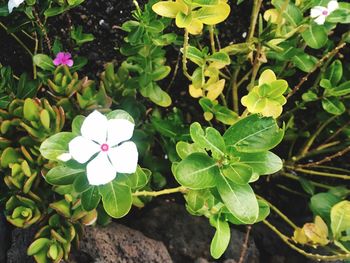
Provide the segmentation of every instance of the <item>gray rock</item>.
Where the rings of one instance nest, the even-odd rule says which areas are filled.
[[[145,213],[132,227],[138,229],[146,235],[154,239],[163,241],[167,247],[172,259],[177,263],[196,262],[214,261],[210,254],[210,244],[214,234],[214,228],[211,227],[207,219],[203,217],[197,217],[190,215],[182,205],[170,202],[164,202],[153,209]],[[231,229],[231,242],[227,250],[222,259],[230,259],[239,260],[241,250],[245,234],[235,229]],[[259,263],[259,253],[253,239],[251,237],[248,247],[244,263]]]
[[[105,227],[87,227],[85,230],[84,236],[80,244],[79,253],[81,255],[74,255],[78,262],[112,263],[173,263],[166,248],[162,242],[156,241],[148,238],[138,231],[129,228],[119,224],[113,223]],[[80,257],[83,252],[85,258],[83,261]],[[94,259],[92,261],[86,260],[86,258]]]
[[[4,216],[1,213],[0,216],[0,263],[6,263],[6,252],[10,245],[10,234],[9,227]]]
[[[34,261],[32,257],[27,256],[26,251],[29,246],[34,240],[34,236],[37,229],[33,227],[32,227],[28,229],[23,229],[17,228],[12,231],[12,237],[11,246],[9,250],[7,252],[7,263],[33,263]]]

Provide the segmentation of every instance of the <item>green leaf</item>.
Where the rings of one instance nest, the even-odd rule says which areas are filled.
[[[345,107],[344,105],[338,98],[334,97],[330,97],[328,98],[324,98],[322,101],[322,106],[324,110],[331,114],[336,115],[340,115],[345,112]]]
[[[214,6],[203,7],[198,10],[193,12],[193,17],[199,20],[203,23],[209,25],[215,25],[224,21],[229,16],[230,12],[230,7],[227,3],[221,2],[220,3]]]
[[[53,168],[46,174],[45,178],[47,182],[53,185],[68,185],[73,183],[77,176],[81,174],[85,174],[85,170],[81,169],[75,169],[65,166],[57,166]]]
[[[257,220],[259,212],[259,208],[257,200],[255,195],[250,185],[237,185],[229,180],[224,176],[220,174],[220,175],[216,177],[216,182],[218,191],[224,203],[229,211],[240,221],[246,224],[253,224]]]
[[[206,128],[205,133],[204,132],[201,126],[197,121],[190,126],[190,134],[192,139],[196,144],[204,149],[209,150],[211,151],[214,158],[219,159],[223,156],[225,155],[225,143],[219,132],[215,129],[211,127]]]
[[[53,64],[53,60],[48,56],[44,54],[38,54],[33,57],[33,63],[37,66],[44,70],[52,71],[55,70],[55,65]]]
[[[338,97],[348,95],[350,92],[350,81],[347,81],[343,83],[336,87],[327,89],[325,92],[325,95],[328,96],[333,96]]]
[[[258,202],[259,208],[259,212],[258,218],[255,223],[260,222],[266,219],[266,218],[270,213],[270,208],[268,204],[264,201],[259,199]]]
[[[211,254],[213,258],[218,259],[221,257],[227,248],[228,247],[231,235],[230,229],[229,225],[227,221],[223,221],[219,219],[214,219],[216,220],[213,222],[213,226],[217,229],[216,230],[215,234],[211,242],[210,251]]]
[[[51,242],[51,240],[47,238],[40,238],[38,239],[37,239],[29,246],[27,250],[27,254],[28,256],[32,256],[36,254],[40,251],[48,247]]]
[[[217,5],[219,2],[219,0],[192,0],[192,4],[194,5],[203,6],[210,6]]]
[[[300,177],[299,176],[299,181],[301,185],[305,192],[311,195],[314,195],[315,191],[315,187],[314,185],[310,183],[310,181],[304,178]]]
[[[193,144],[181,141],[176,144],[176,150],[179,156],[182,160],[184,159],[191,154],[197,152],[206,153],[206,151],[204,150],[198,145],[194,143],[191,143]]]
[[[338,203],[334,206],[332,207],[331,212],[331,228],[334,238],[337,239],[341,236],[343,231],[347,231],[350,227],[350,201],[346,200],[345,200]]]
[[[141,95],[148,98],[152,101],[158,105],[162,107],[166,107],[170,106],[172,102],[171,98],[168,93],[167,93],[161,89],[158,85],[152,82],[148,85],[144,87],[141,87],[140,91]]]
[[[324,78],[329,80],[331,82],[332,86],[336,86],[339,82],[341,79],[343,75],[343,69],[342,62],[339,60],[335,60],[327,69],[324,75]]]
[[[88,181],[86,174],[87,173],[82,173],[82,174],[75,176],[75,178],[73,184],[74,191],[78,193],[82,193],[88,190],[91,186]]]
[[[243,185],[248,184],[253,174],[253,170],[249,165],[241,163],[235,163],[227,165],[223,168],[222,173],[230,180],[234,183],[236,184]]]
[[[118,183],[122,184],[126,184],[128,186],[134,191],[135,191],[142,188],[146,186],[149,181],[151,175],[151,171],[147,169],[143,169],[139,166],[138,165],[136,172],[133,174],[118,174],[116,179]]]
[[[307,73],[313,70],[317,62],[317,59],[314,57],[304,53],[300,53],[302,54],[297,54],[291,58],[292,61],[295,66],[301,70]]]
[[[205,62],[204,54],[198,49],[197,48],[192,46],[188,46],[187,53],[187,59],[191,60],[191,61],[199,66],[202,66]]]
[[[49,160],[53,160],[57,161],[57,157],[64,153],[68,153],[68,144],[72,139],[76,137],[76,135],[70,132],[62,132],[54,135],[50,137],[43,142],[40,147],[40,152],[43,157]]]
[[[193,153],[180,162],[175,169],[175,173],[174,174],[177,181],[182,185],[191,189],[202,189],[214,187],[215,185],[216,178],[219,174],[219,169],[216,162],[210,157],[203,153]]]
[[[314,215],[318,215],[327,222],[329,223],[330,221],[330,212],[332,207],[337,203],[341,201],[341,198],[338,197],[330,193],[319,193],[311,197],[310,202],[310,208]]]
[[[327,32],[324,26],[315,24],[312,24],[301,34],[307,45],[312,48],[317,49],[318,49],[322,47],[327,43],[328,37]]]
[[[90,34],[83,33],[83,28],[82,26],[74,27],[74,25],[71,31],[71,37],[76,43],[76,44],[80,46],[81,45],[85,43],[93,41],[95,39],[93,34],[88,33]]]
[[[99,189],[97,186],[93,186],[95,187],[92,187],[88,190],[82,193],[81,198],[81,202],[82,208],[86,211],[91,211],[95,209],[98,205],[100,201],[101,198],[99,194]]]
[[[160,1],[152,6],[152,10],[159,15],[163,16],[164,17],[175,18],[178,12],[182,12],[187,13],[186,11],[187,11],[186,5],[184,3],[169,1]]]
[[[250,153],[261,152],[266,151],[273,148],[280,143],[282,139],[284,134],[284,130],[279,128],[275,120],[272,118],[259,117],[256,113],[247,117],[237,122],[228,129],[225,133],[223,137],[225,141],[227,149],[230,151],[236,151]]]
[[[76,135],[80,135],[81,133],[81,127],[85,119],[85,116],[79,115],[75,117],[72,123],[72,133],[74,133]]]
[[[217,52],[215,53],[208,58],[208,61],[220,63],[226,65],[230,64],[231,62],[230,58],[226,52]]]
[[[107,184],[100,186],[98,186],[99,192],[102,197],[103,206],[108,215],[114,218],[120,218],[126,215],[130,211],[132,204],[132,199],[131,190],[129,186],[121,184],[118,184],[115,180]]]
[[[29,98],[27,98],[24,103],[23,108],[23,114],[25,119],[29,121],[38,121],[40,117],[40,110],[38,104],[33,100]]]
[[[234,156],[238,157],[240,162],[246,164],[247,164],[253,168],[254,173],[256,173],[260,175],[266,175],[275,173],[282,169],[283,164],[281,159],[275,154],[269,151],[265,152],[257,153],[238,153]]]

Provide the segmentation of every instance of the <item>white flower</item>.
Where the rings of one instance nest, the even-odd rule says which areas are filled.
[[[339,7],[337,0],[332,0],[328,3],[327,7],[320,6],[316,6],[311,9],[311,16],[317,24],[322,25],[324,24],[327,16],[329,15]]]
[[[108,119],[97,111],[93,111],[84,121],[81,127],[81,132],[82,136],[78,136],[69,142],[69,153],[73,159],[82,164],[88,162],[87,167],[87,179],[91,185],[102,185],[110,182],[116,177],[117,173],[134,173],[137,167],[138,155],[136,145],[131,141],[127,141],[133,136],[134,124],[126,119]],[[97,153],[96,157],[91,160],[89,159]],[[67,155],[63,154],[62,159],[66,159]]]
[[[26,0],[9,0],[8,5],[8,9],[10,14],[13,10],[13,8],[15,8],[19,7],[19,5],[23,3]]]

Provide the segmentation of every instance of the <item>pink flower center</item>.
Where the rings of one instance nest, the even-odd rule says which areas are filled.
[[[101,145],[101,149],[103,152],[107,152],[109,149],[109,145],[107,144],[103,144]]]
[[[328,11],[326,10],[325,9],[322,13],[322,15],[327,16],[328,15]]]

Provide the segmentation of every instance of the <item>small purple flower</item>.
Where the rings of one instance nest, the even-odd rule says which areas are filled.
[[[67,52],[59,52],[53,62],[55,66],[63,65],[67,65],[68,67],[72,67],[74,63],[72,59],[71,58],[71,54]]]

